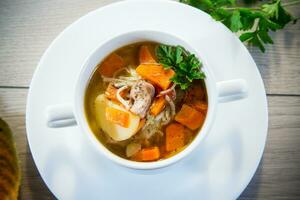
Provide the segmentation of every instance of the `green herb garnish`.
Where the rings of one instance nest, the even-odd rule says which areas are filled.
[[[229,28],[233,32],[239,32],[241,41],[246,42],[251,45],[259,47],[262,52],[265,52],[264,44],[274,44],[269,34],[270,31],[275,31],[284,28],[286,24],[290,23],[292,21],[296,22],[296,19],[284,8],[292,5],[300,4],[300,0],[296,0],[285,4],[281,3],[281,0],[273,0],[268,3],[263,4],[258,7],[240,7],[236,6],[236,0],[180,0],[180,2],[187,4],[202,10],[206,12],[212,16],[216,20],[221,22]]]
[[[180,46],[174,46],[164,45],[162,44],[157,47],[156,51],[156,55],[158,59],[159,63],[161,63],[165,69],[172,69],[175,71],[175,75],[171,78],[171,81],[180,86],[180,88],[184,90],[186,89],[192,84],[193,80],[198,79],[203,79],[205,78],[205,74],[201,71],[202,64],[197,57],[193,54],[191,54],[182,47]]]

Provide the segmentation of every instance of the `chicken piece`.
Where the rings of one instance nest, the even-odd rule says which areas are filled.
[[[142,118],[144,118],[146,115],[147,111],[148,111],[155,93],[155,89],[153,85],[145,81],[141,80],[142,81],[139,81],[132,87],[130,93],[130,97],[135,101],[130,109],[130,111],[138,115]]]

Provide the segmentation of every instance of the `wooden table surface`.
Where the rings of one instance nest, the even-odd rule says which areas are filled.
[[[34,71],[40,58],[53,39],[67,26],[83,15],[106,4],[113,2],[112,0],[67,0],[63,1],[57,0],[0,0],[0,116],[9,123],[14,133],[22,170],[22,184],[20,194],[20,199],[31,200],[55,199],[44,183],[39,174],[34,163],[27,143],[25,125],[25,116],[26,98],[30,82]],[[288,25],[285,30],[272,34],[276,45],[268,46],[265,55],[255,49],[249,49],[261,72],[265,85],[268,99],[269,111],[269,128],[267,142],[263,158],[255,175],[250,183],[239,199],[300,199],[300,68],[300,23],[293,25]],[[300,6],[290,9],[296,16],[300,17]]]

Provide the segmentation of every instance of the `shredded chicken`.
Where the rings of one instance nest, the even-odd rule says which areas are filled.
[[[164,114],[161,120],[160,119],[160,124],[163,125],[165,125],[169,123],[172,119],[171,114],[171,110],[169,105],[165,110]]]
[[[137,136],[141,139],[149,139],[156,135],[157,134],[163,135],[164,134],[161,130],[161,126],[168,124],[171,120],[171,110],[169,104],[160,114],[155,117],[149,114],[147,114],[146,118],[146,122],[142,129],[141,130],[139,135]]]
[[[146,118],[146,123],[143,127],[141,131],[140,138],[148,139],[150,138],[159,131],[159,127],[160,125],[155,119],[152,115],[148,114]]]
[[[149,109],[150,106],[153,98],[154,97],[155,89],[153,85],[145,81],[141,80],[131,87],[130,96],[133,100],[134,101],[132,106],[130,109],[130,111],[138,115],[142,118],[144,118]]]

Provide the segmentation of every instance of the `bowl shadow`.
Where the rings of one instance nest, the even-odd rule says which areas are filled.
[[[263,167],[263,159],[262,159],[255,174],[250,182],[246,188],[239,197],[238,200],[245,200],[254,199],[258,199],[258,197],[261,187],[260,188],[261,183]]]

